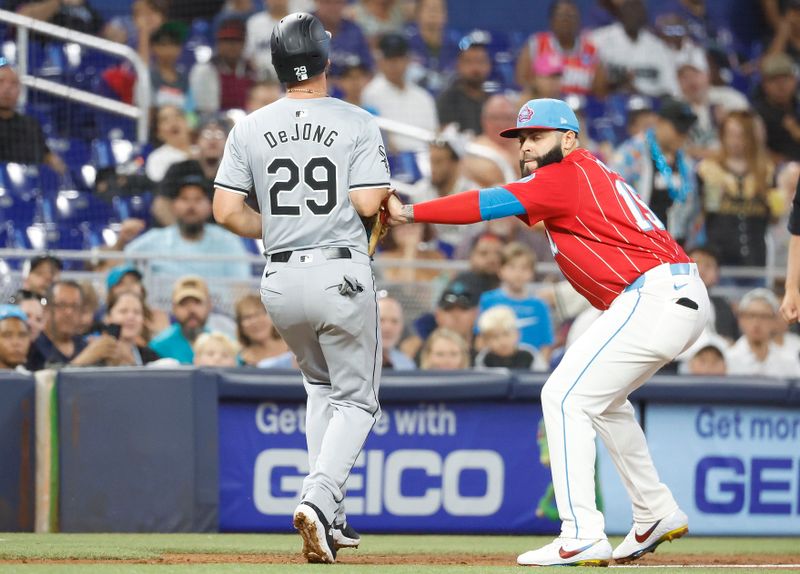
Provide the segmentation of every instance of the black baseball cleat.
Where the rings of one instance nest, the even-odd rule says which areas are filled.
[[[334,523],[332,529],[333,540],[335,548],[338,550],[342,548],[356,548],[359,546],[361,538],[359,533],[348,523],[346,521],[343,523]]]
[[[336,558],[336,548],[332,534],[332,529],[321,511],[312,503],[303,500],[294,511],[293,524],[303,539],[303,554],[309,563],[334,563]]]

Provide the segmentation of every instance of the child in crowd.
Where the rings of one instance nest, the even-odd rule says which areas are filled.
[[[503,248],[501,265],[499,273],[501,284],[499,288],[483,293],[480,298],[479,309],[481,313],[497,305],[504,305],[511,308],[516,317],[521,342],[531,346],[546,354],[549,346],[553,343],[553,328],[549,310],[545,302],[535,296],[531,286],[535,273],[535,256],[532,250],[522,243],[512,242]]]
[[[237,365],[237,357],[240,350],[240,345],[221,332],[202,333],[195,342],[194,347],[194,360],[193,364],[196,366],[219,367],[232,367]]]
[[[520,343],[520,331],[517,326],[518,320],[513,310],[509,306],[499,305],[488,309],[479,316],[478,327],[483,348],[480,353],[476,356],[475,363],[476,368],[497,367],[542,371],[546,370],[546,363],[535,348],[524,343]]]
[[[725,360],[724,349],[717,344],[710,342],[696,351],[688,362],[688,374],[697,376],[708,375],[724,376],[727,370]]]
[[[420,358],[420,369],[425,370],[457,370],[469,368],[470,357],[467,344],[463,337],[454,331],[444,328],[438,328],[431,333],[423,346]]]

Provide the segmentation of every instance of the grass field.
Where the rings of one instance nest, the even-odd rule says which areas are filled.
[[[553,538],[496,536],[454,536],[366,535],[359,550],[342,550],[335,566],[308,565],[299,557],[300,539],[294,535],[213,534],[52,534],[48,535],[0,533],[0,573],[138,574],[241,573],[245,574],[318,572],[327,568],[338,574],[377,572],[418,574],[467,572],[499,574],[522,571],[514,562],[517,553],[549,542]],[[800,538],[712,538],[688,537],[673,543],[660,546],[657,552],[636,563],[646,573],[682,571],[681,564],[692,564],[691,572],[800,571],[800,567],[771,570],[769,564],[800,564]],[[563,572],[563,568],[544,568],[536,572]],[[697,567],[704,564],[713,564],[709,568]],[[748,564],[758,565],[747,569]]]

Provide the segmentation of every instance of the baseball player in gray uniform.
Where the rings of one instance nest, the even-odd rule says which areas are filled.
[[[309,562],[333,563],[338,548],[359,545],[359,535],[346,524],[343,505],[345,482],[380,411],[378,392],[382,357],[376,296],[365,228],[359,217],[374,216],[389,193],[389,168],[379,129],[369,112],[327,96],[326,76],[330,37],[318,19],[304,12],[287,15],[274,29],[271,40],[272,60],[281,81],[287,84],[287,96],[241,119],[230,133],[215,182],[214,213],[217,222],[242,236],[263,238],[268,262],[261,282],[261,298],[279,332],[296,356],[308,395],[306,430],[310,472],[303,483],[302,500],[294,512],[293,522],[303,539],[303,553]],[[256,191],[261,216],[244,204],[249,191]]]

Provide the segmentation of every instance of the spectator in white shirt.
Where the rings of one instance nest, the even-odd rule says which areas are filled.
[[[623,0],[619,10],[619,22],[595,30],[590,38],[598,50],[601,62],[607,67],[609,84],[612,89],[630,89],[641,94],[650,96],[677,95],[677,83],[675,66],[669,56],[670,52],[665,43],[647,29],[647,15],[646,8],[642,0]]]
[[[363,107],[375,109],[380,116],[431,131],[436,131],[438,123],[435,101],[429,93],[406,79],[406,73],[410,64],[408,43],[404,35],[391,33],[381,37],[378,43],[379,52],[378,67],[380,72],[364,89],[362,100]],[[419,151],[426,145],[420,140],[404,136],[394,135],[390,138],[390,148],[394,151]]]
[[[744,295],[739,304],[739,324],[743,335],[730,349],[727,354],[728,374],[735,375],[755,375],[788,378],[800,378],[800,359],[775,344],[772,339],[779,307],[778,299],[770,290],[763,288],[756,288]]]
[[[415,184],[415,201],[425,201],[479,188],[477,183],[464,176],[462,160],[465,154],[463,139],[453,126],[448,126],[429,145],[430,175],[422,179]],[[447,244],[452,251],[469,236],[473,229],[468,229],[464,226],[439,224],[434,226],[438,240]]]
[[[160,182],[171,165],[189,159],[192,151],[192,138],[187,120],[182,109],[173,105],[167,105],[158,108],[156,118],[156,136],[161,145],[154,150],[148,155],[145,165],[146,176],[153,182]]]
[[[278,22],[289,13],[289,0],[264,0],[264,10],[253,15],[247,20],[246,31],[245,56],[261,78],[277,78],[272,63],[270,40],[273,29]]]

